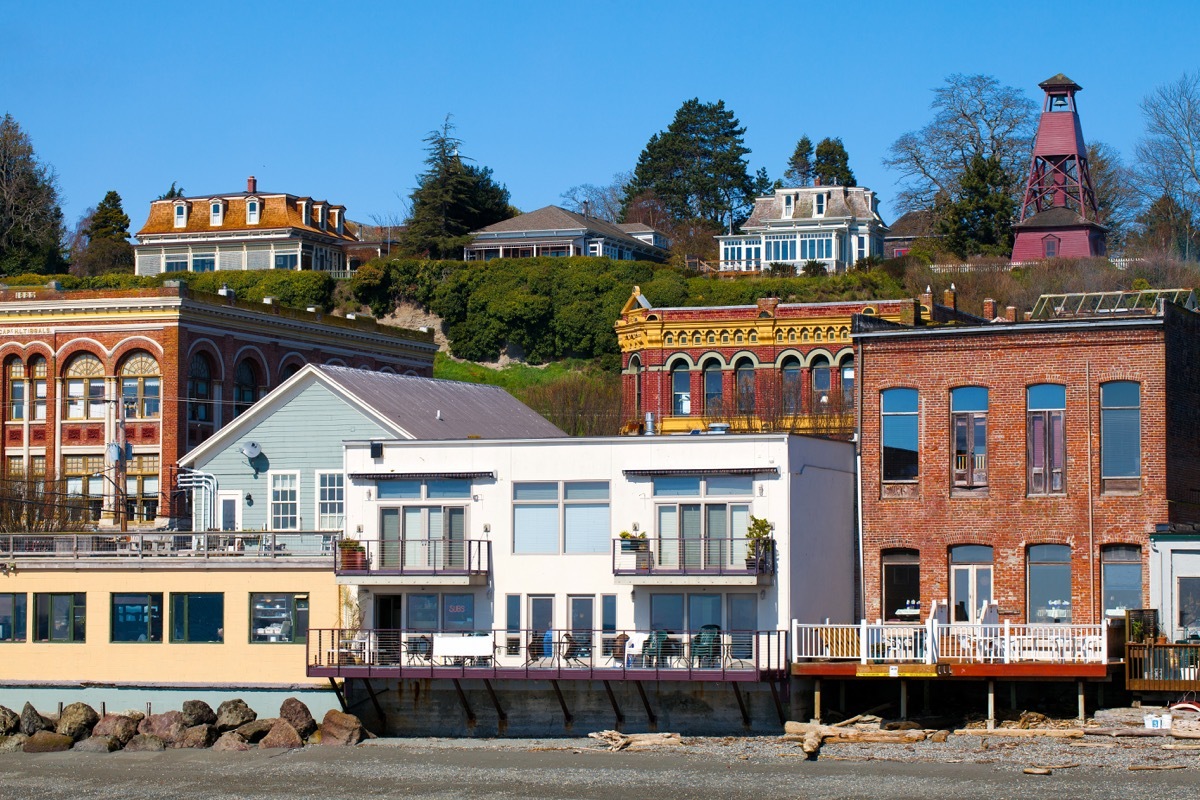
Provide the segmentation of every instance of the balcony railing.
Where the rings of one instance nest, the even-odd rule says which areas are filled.
[[[775,544],[773,539],[653,537],[645,539],[612,539],[612,562],[614,575],[671,576],[745,576],[775,573]]]
[[[745,681],[786,672],[788,659],[787,631],[721,631],[712,625],[700,630],[682,633],[640,630],[575,630],[571,631],[501,630],[462,632],[417,631],[397,629],[309,629],[307,639],[307,660],[309,676],[477,677],[486,678]]]
[[[337,549],[336,570],[338,574],[399,576],[485,575],[490,571],[491,542],[487,540],[418,539],[414,540],[342,542]]]
[[[1136,691],[1194,692],[1200,689],[1200,644],[1147,644],[1127,643],[1126,648],[1126,689]]]
[[[333,542],[341,534],[334,532],[289,532],[171,532],[0,534],[0,559],[61,559],[104,558],[138,559],[183,556],[209,558],[328,559],[332,562]]]
[[[930,620],[925,623],[825,624],[792,624],[793,660],[878,662],[893,663],[980,663],[1003,664],[1019,663],[1102,664],[1108,661],[1106,623],[1102,624],[946,624]]]

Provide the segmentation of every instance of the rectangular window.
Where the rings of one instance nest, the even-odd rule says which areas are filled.
[[[344,475],[339,472],[316,472],[318,492],[317,526],[319,530],[339,530],[343,527],[344,513]]]
[[[1101,425],[1101,467],[1102,491],[1136,491],[1140,489],[1141,466],[1140,457],[1140,384],[1128,381],[1115,381],[1100,385]]]
[[[7,642],[25,642],[27,637],[27,595],[23,593],[6,593],[0,595],[0,643]]]
[[[186,204],[180,203],[174,207],[174,227],[178,228],[185,227],[186,223]]]
[[[609,484],[605,481],[591,482],[565,482],[564,489],[563,524],[564,532],[564,552],[570,554],[586,554],[607,553],[609,549],[610,531]]]
[[[1027,578],[1028,596],[1028,624],[1060,623],[1068,624],[1072,621],[1071,560],[1070,547],[1065,545],[1033,545],[1028,548]]]
[[[247,212],[247,224],[255,225],[259,223],[259,203],[255,199],[247,202],[246,206]]]
[[[47,397],[47,381],[43,379],[33,381],[33,398],[32,419],[36,422],[44,422],[46,419]]]
[[[1065,493],[1065,444],[1064,440],[1065,414],[1065,386],[1053,384],[1040,384],[1027,388],[1027,491],[1030,496]]]
[[[220,593],[171,593],[171,641],[182,643],[223,643],[224,625],[224,595]]]
[[[470,632],[475,630],[474,613],[474,596],[470,594],[446,594],[442,596],[443,605],[442,630],[450,632]]]
[[[1112,545],[1101,548],[1102,576],[1102,590],[1104,598],[1104,615],[1109,618],[1123,619],[1125,610],[1142,607],[1142,557],[1140,547],[1127,545]]]
[[[216,267],[216,260],[214,254],[201,254],[192,256],[191,271],[197,273],[215,271]]]
[[[521,607],[521,595],[517,594],[506,595],[506,631],[510,633],[519,633],[521,629],[521,621],[520,617]]]
[[[436,631],[438,627],[438,596],[434,594],[409,594],[408,598],[407,615],[407,628],[416,631]]]
[[[514,511],[514,533],[513,552],[517,554],[559,554],[559,487],[557,482],[538,483],[514,483],[513,489]]]
[[[162,642],[163,613],[162,604],[163,595],[159,593],[112,593],[111,624],[111,642]]]
[[[983,387],[959,387],[951,390],[952,439],[953,455],[953,486],[968,489],[987,487],[987,428],[988,390]]]
[[[85,642],[86,624],[86,594],[82,593],[35,594],[35,640],[41,642]]]
[[[184,272],[188,271],[188,259],[186,255],[167,255],[165,258],[165,267],[164,271],[168,273],[179,272]]]
[[[299,258],[298,254],[276,254],[274,258],[274,269],[280,269],[293,270],[297,268]]]
[[[104,472],[105,468],[103,455],[94,456],[64,456],[63,475],[66,480],[66,488],[68,496],[69,512],[74,519],[87,519],[96,522],[100,517],[104,500],[105,482]]]
[[[916,389],[898,388],[881,391],[881,405],[882,481],[916,481],[919,475],[918,440],[918,393]]]
[[[270,477],[271,494],[270,503],[271,530],[299,530],[298,501],[298,475],[294,473],[273,473]]]
[[[309,624],[309,595],[305,593],[290,594],[276,593],[255,593],[250,595],[250,643],[301,643],[306,641]]]
[[[1200,633],[1200,577],[1177,577],[1178,587],[1177,605],[1178,609],[1178,624],[1189,638],[1192,634]]]
[[[824,215],[825,211],[825,195],[822,193],[817,193],[814,197],[814,215],[819,217]]]
[[[159,499],[159,455],[138,454],[127,461],[126,494],[125,498],[128,520],[153,521],[157,515]]]
[[[514,533],[513,552],[519,554],[599,554],[608,552],[611,529],[609,505],[609,484],[604,481],[568,481],[561,484],[557,482],[516,482],[513,488],[514,514]]]
[[[8,419],[14,421],[20,421],[25,418],[26,408],[25,396],[26,384],[23,378],[10,376],[8,415]]]
[[[602,595],[601,600],[601,618],[602,631],[606,633],[616,632],[617,626],[617,599],[615,595]]]

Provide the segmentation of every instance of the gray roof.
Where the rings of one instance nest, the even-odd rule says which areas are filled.
[[[1049,209],[1036,213],[1019,223],[1013,227],[1032,229],[1077,227],[1084,226],[1103,229],[1098,223],[1085,219],[1072,209],[1060,206],[1056,206]]]
[[[606,237],[621,240],[638,249],[645,249],[652,246],[647,243],[632,237],[617,225],[595,217],[586,216],[554,205],[550,205],[512,218],[495,223],[472,233],[476,235],[483,233],[513,233],[527,231],[570,231],[583,230]]]
[[[852,216],[862,219],[870,219],[877,216],[867,199],[867,193],[872,190],[862,187],[848,187],[836,185],[814,187],[798,187],[788,191],[780,190],[770,195],[756,198],[754,206],[746,222],[742,224],[743,229],[762,227],[769,222],[783,219],[784,204],[783,195],[791,193],[797,194],[796,206],[791,219],[798,220],[821,219],[815,217],[813,195],[822,190],[829,195],[823,219]]]
[[[414,438],[427,440],[479,438],[486,439],[565,437],[564,432],[500,387],[378,372],[336,366],[322,365],[315,368],[362,402],[393,422]]]

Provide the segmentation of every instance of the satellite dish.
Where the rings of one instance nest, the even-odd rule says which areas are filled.
[[[261,447],[257,442],[251,441],[247,441],[241,447],[240,452],[248,459],[253,459],[258,457],[261,453]]]

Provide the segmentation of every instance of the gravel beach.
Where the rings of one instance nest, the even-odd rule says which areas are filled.
[[[875,798],[1023,798],[1073,795],[1081,798],[1196,797],[1200,751],[1163,749],[1177,741],[1169,738],[1116,739],[1088,736],[1083,747],[1067,740],[1007,739],[997,736],[952,736],[947,742],[906,745],[832,744],[824,746],[817,761],[807,760],[795,744],[772,737],[685,738],[683,746],[640,752],[612,752],[594,739],[503,740],[377,739],[353,749],[313,747],[295,751],[271,750],[235,754],[193,750],[102,755],[78,753],[0,754],[0,794],[7,800],[109,798],[203,798],[207,800],[295,800],[341,798],[533,798],[537,800],[639,798]],[[1054,767],[1050,776],[1025,775],[1023,769],[1034,766]],[[1129,766],[1184,767],[1179,769],[1132,771]]]

